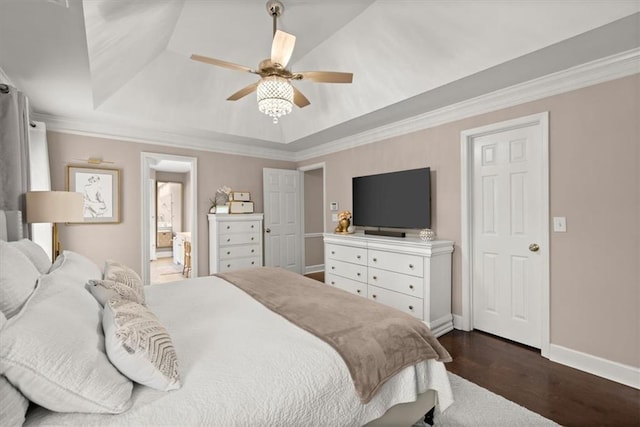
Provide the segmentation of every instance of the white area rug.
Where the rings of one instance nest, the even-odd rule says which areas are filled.
[[[546,418],[454,374],[449,373],[455,403],[441,413],[436,409],[434,426],[441,427],[466,426],[507,426],[511,427],[522,426],[530,427],[547,426],[557,426],[559,425]],[[419,423],[413,427],[427,426],[427,424]]]

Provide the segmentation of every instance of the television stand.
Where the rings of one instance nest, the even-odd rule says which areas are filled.
[[[406,234],[405,232],[398,231],[394,231],[372,230],[366,230],[365,229],[364,234],[369,235],[374,235],[392,237],[396,237],[403,238],[407,235]]]

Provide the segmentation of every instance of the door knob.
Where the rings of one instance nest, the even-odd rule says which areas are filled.
[[[266,233],[270,233],[271,232],[270,228],[266,228],[265,231]]]
[[[539,249],[539,245],[535,243],[533,243],[529,245],[529,250],[533,252],[537,252]]]

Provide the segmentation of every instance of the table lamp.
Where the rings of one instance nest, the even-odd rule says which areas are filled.
[[[26,210],[28,223],[53,223],[52,234],[52,257],[54,262],[61,251],[61,246],[59,241],[57,223],[68,222],[83,222],[84,218],[83,215],[84,203],[83,194],[79,193],[63,191],[34,191],[26,193]]]

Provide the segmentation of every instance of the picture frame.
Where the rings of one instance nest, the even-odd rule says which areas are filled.
[[[67,191],[82,193],[84,198],[83,223],[120,223],[120,173],[119,169],[102,168],[78,166],[73,166],[69,165],[67,168]]]

